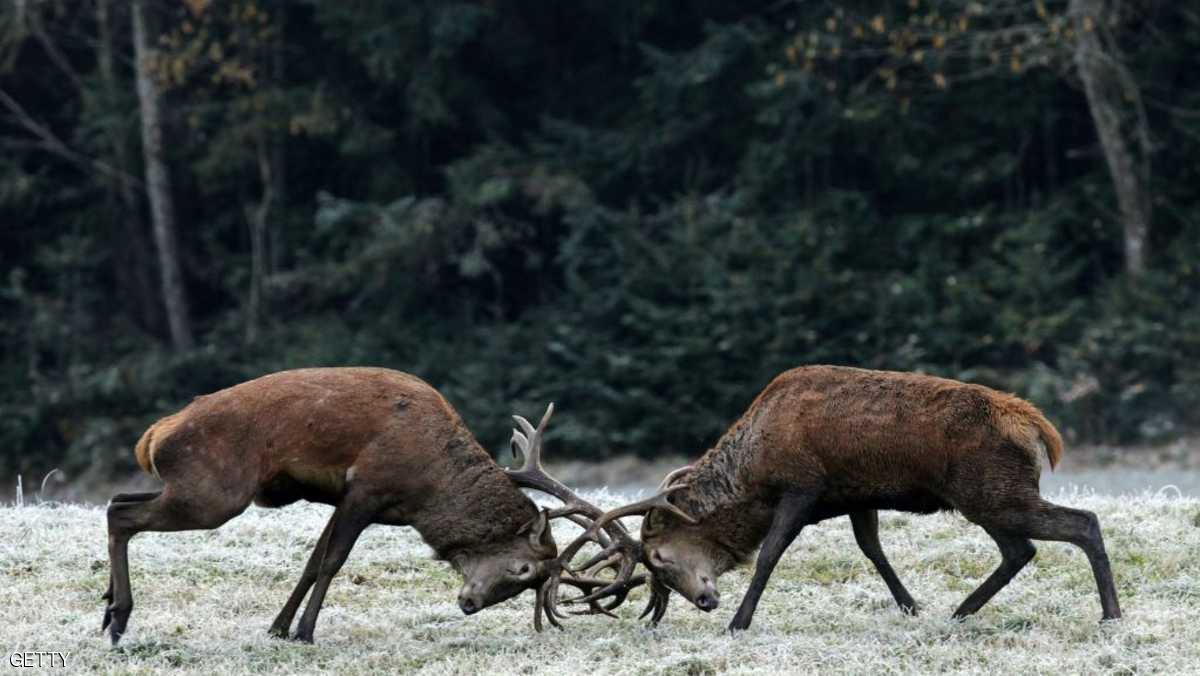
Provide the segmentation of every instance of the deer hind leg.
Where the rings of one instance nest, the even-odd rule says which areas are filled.
[[[129,540],[138,533],[149,531],[161,532],[215,528],[241,512],[248,503],[248,499],[237,505],[228,502],[224,505],[211,499],[187,498],[168,489],[148,500],[112,502],[107,511],[111,591],[101,630],[109,629],[112,644],[117,644],[124,632],[133,606],[129,577],[127,550]]]
[[[280,638],[287,638],[292,621],[301,603],[316,580],[322,559],[327,547],[328,540],[335,520],[331,517],[324,529],[306,564],[299,581],[286,603],[273,622],[269,630],[270,635]]]
[[[336,508],[328,527],[329,531],[323,548],[318,546],[321,556],[310,598],[298,625],[294,639],[311,644],[316,621],[330,582],[343,565],[361,532],[373,521],[374,512],[363,505],[359,504],[348,496]]]
[[[879,538],[878,512],[874,510],[855,511],[849,514],[856,542],[866,557],[870,560],[887,585],[897,604],[904,613],[914,615],[918,613],[918,606],[895,572],[882,549]]]
[[[786,492],[775,509],[772,522],[756,561],[755,572],[750,585],[735,615],[728,628],[730,632],[744,630],[748,628],[770,575],[787,548],[799,534],[812,515],[812,509],[817,500],[817,492]]]
[[[123,493],[115,495],[110,499],[110,503],[131,502],[142,502],[156,498],[162,491],[156,492],[132,493]],[[105,601],[112,601],[113,586],[111,570],[107,589],[101,598]]]
[[[1113,620],[1122,617],[1110,566],[1097,517],[1093,512],[1059,506],[1043,500],[1039,496],[1029,508],[1000,515],[997,520],[1007,532],[1020,534],[1034,539],[1070,542],[1083,550],[1088,557],[1099,592],[1103,620]]]
[[[987,529],[987,531],[997,544],[1001,552],[1002,561],[998,568],[975,590],[966,598],[954,613],[954,619],[961,619],[976,612],[1013,579],[1017,574],[1036,554],[1036,548],[1028,538],[1003,534]]]

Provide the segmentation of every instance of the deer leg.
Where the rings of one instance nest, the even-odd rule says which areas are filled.
[[[112,644],[117,644],[125,630],[133,605],[129,577],[127,552],[128,540],[139,532],[152,531],[159,532],[216,528],[243,510],[247,504],[236,505],[229,503],[223,506],[210,499],[188,502],[181,498],[176,499],[165,491],[152,499],[136,502],[116,502],[109,505],[107,512],[110,567],[111,599],[105,610],[102,629],[109,629]]]
[[[297,610],[315,581],[329,538],[335,520],[331,517],[324,529],[306,564],[299,581],[285,605],[272,623],[269,633],[279,638],[286,638],[293,619]]]
[[[303,642],[312,643],[315,624],[330,582],[341,568],[360,534],[372,521],[372,514],[352,507],[350,501],[345,501],[336,508],[330,524],[330,530],[317,572],[314,586],[303,615],[300,620],[294,638]]]
[[[856,542],[865,556],[869,559],[885,582],[899,607],[905,614],[916,615],[918,611],[917,605],[898,577],[884,553],[879,540],[878,523],[878,512],[874,510],[855,511],[849,514]]]
[[[1122,615],[1119,605],[1109,561],[1106,552],[1098,519],[1093,512],[1059,506],[1038,498],[1030,509],[1003,514],[998,519],[1006,532],[1018,533],[1034,539],[1070,542],[1083,550],[1089,559],[1100,597],[1103,620],[1119,619]]]
[[[770,528],[757,558],[755,572],[750,585],[735,615],[728,628],[730,632],[745,630],[750,626],[752,618],[769,577],[785,550],[798,535],[811,516],[811,511],[817,497],[814,493],[788,492],[782,498],[776,507]]]
[[[123,493],[115,495],[110,499],[110,503],[131,502],[141,502],[157,498],[161,491],[157,492],[129,493]],[[101,596],[102,600],[111,601],[113,592],[113,583],[110,569],[110,576],[108,586],[106,592]]]
[[[998,568],[975,590],[966,598],[954,613],[954,619],[961,619],[976,612],[1013,579],[1017,574],[1036,554],[1036,548],[1030,540],[1024,537],[1002,534],[989,529],[988,533],[994,539],[1001,551],[1002,561]]]

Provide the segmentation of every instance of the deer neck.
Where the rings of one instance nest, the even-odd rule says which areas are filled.
[[[677,494],[676,503],[698,520],[710,539],[730,551],[738,562],[745,562],[760,545],[769,528],[773,514],[774,495],[768,486],[754,478],[753,467],[758,450],[750,430],[749,420],[743,419],[733,426],[696,464],[687,477],[688,487]]]
[[[425,507],[412,516],[412,525],[442,560],[458,553],[488,551],[498,545],[511,542],[521,527],[538,515],[535,503],[522,493],[469,434],[460,434],[450,440],[443,456],[446,466],[438,469],[444,480],[436,492],[429,497]]]

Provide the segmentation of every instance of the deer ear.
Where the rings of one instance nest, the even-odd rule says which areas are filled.
[[[543,508],[535,518],[520,528],[519,534],[528,530],[529,543],[535,550],[552,550],[556,551],[556,544],[552,536],[550,527],[549,510]]]
[[[664,525],[664,518],[663,511],[659,509],[652,509],[646,515],[641,529],[643,538],[655,536],[660,533]]]

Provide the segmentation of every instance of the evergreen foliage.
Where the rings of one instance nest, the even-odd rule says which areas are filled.
[[[809,362],[931,372],[1015,391],[1034,400],[1075,441],[1161,441],[1200,423],[1200,84],[1200,16],[1185,3],[1125,2],[1100,26],[1139,104],[1124,111],[1127,133],[1149,130],[1152,221],[1145,274],[1127,275],[1116,197],[1085,96],[1071,70],[1070,3],[850,2],[337,2],[262,0],[147,2],[161,53],[152,70],[164,90],[183,270],[198,348],[171,350],[141,182],[133,211],[122,202],[121,181],[143,176],[127,3],[91,1],[7,4],[0,12],[0,92],[15,105],[0,109],[0,382],[0,472],[40,472],[56,466],[103,475],[132,468],[131,446],[146,424],[201,394],[274,370],[312,365],[373,364],[417,373],[446,394],[489,448],[504,449],[511,411],[531,415],[553,399],[563,410],[552,436],[558,455],[700,453],[777,372]],[[115,67],[110,79],[101,69],[101,5],[106,6]],[[255,222],[261,214],[267,250],[254,253]]]

